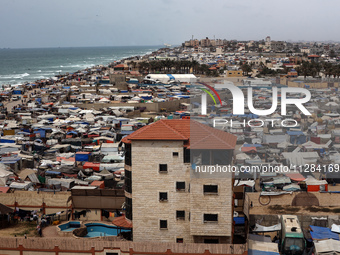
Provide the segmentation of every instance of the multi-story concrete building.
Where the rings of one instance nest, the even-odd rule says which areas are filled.
[[[207,36],[205,39],[201,39],[200,42],[200,46],[203,47],[210,47],[211,45],[211,41]]]
[[[138,242],[159,241],[165,242],[206,243],[228,243],[232,241],[233,227],[233,203],[232,178],[222,178],[212,175],[207,178],[194,177],[191,172],[194,171],[190,162],[191,155],[203,165],[221,165],[221,159],[226,164],[231,164],[233,151],[236,143],[236,136],[210,127],[194,120],[161,120],[140,129],[123,139],[125,146],[125,166],[126,222],[133,223],[133,240]]]
[[[283,41],[271,41],[271,50],[275,51],[276,52],[285,50],[286,46],[286,43]]]

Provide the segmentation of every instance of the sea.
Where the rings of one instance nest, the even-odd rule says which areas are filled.
[[[0,86],[7,84],[15,85],[27,82],[31,83],[37,80],[53,77],[56,75],[70,73],[98,65],[108,65],[109,63],[133,56],[141,56],[152,52],[162,47],[160,46],[117,46],[113,47],[82,47],[48,48],[4,49],[0,49]]]

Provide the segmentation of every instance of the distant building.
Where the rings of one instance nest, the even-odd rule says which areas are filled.
[[[243,75],[243,74],[242,70],[228,70],[226,71],[227,77],[242,77]]]
[[[283,51],[284,51],[286,47],[286,43],[283,41],[271,41],[271,50],[276,52]]]
[[[205,39],[201,39],[200,44],[201,47],[208,47],[212,46],[211,43],[210,39],[207,37]]]
[[[205,165],[216,164],[222,157],[231,164],[233,151],[236,144],[236,136],[210,127],[195,121],[194,120],[161,120],[136,131],[122,140],[125,145],[126,152],[125,157],[125,172],[126,216],[124,220],[126,225],[133,223],[133,240],[137,242],[173,242],[196,243],[231,243],[233,231],[233,201],[232,178],[192,178],[190,172],[190,154],[197,155]],[[201,153],[203,148],[205,152],[203,156]]]
[[[301,53],[310,54],[311,51],[310,48],[304,47],[300,49]]]

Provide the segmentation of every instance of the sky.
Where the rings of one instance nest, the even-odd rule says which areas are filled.
[[[219,39],[254,40],[260,40],[269,35],[272,40],[297,41],[301,40],[310,41],[340,41],[340,25],[339,18],[340,0],[287,0],[283,1],[267,0],[204,0],[60,0],[0,0],[0,48],[28,48],[51,47],[109,46],[161,45],[165,43],[177,45],[192,38],[201,39],[206,37]]]

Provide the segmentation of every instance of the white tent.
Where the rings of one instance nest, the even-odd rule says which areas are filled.
[[[329,239],[327,240],[316,241],[314,242],[315,248],[315,254],[318,255],[327,255],[340,254],[340,241],[338,241],[333,239]]]
[[[6,166],[4,164],[0,164],[0,186],[5,186],[8,179],[10,175],[13,175],[13,173],[9,171],[6,170]]]
[[[98,101],[102,103],[110,102],[110,100],[106,98],[103,98]]]

